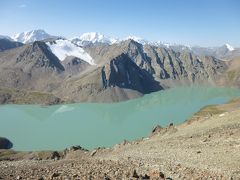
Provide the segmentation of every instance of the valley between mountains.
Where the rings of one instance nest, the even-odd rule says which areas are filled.
[[[152,42],[133,36],[122,39],[107,37],[98,33],[86,33],[80,36],[69,39],[59,36],[51,35],[42,30],[34,30],[18,34],[12,37],[0,36],[0,104],[45,104],[49,105],[66,103],[89,102],[117,102],[137,98],[150,93],[180,86],[203,86],[202,96],[198,99],[191,98],[200,95],[194,89],[187,99],[183,93],[165,96],[166,107],[158,106],[160,101],[164,101],[164,96],[153,96],[147,100],[139,101],[136,106],[129,106],[122,104],[128,111],[124,111],[119,108],[114,109],[113,113],[104,113],[102,108],[95,109],[90,106],[84,108],[84,104],[77,109],[69,105],[55,106],[51,109],[47,106],[40,106],[35,109],[27,107],[22,110],[10,105],[2,106],[2,131],[11,132],[12,138],[4,135],[0,140],[0,179],[111,179],[227,179],[238,180],[240,176],[240,158],[239,153],[240,141],[239,137],[240,99],[235,99],[226,104],[206,106],[196,113],[182,124],[178,124],[180,117],[185,109],[193,106],[199,110],[198,104],[205,101],[209,104],[225,102],[231,97],[237,97],[238,88],[233,94],[229,91],[214,91],[208,94],[203,87],[215,86],[240,88],[240,49],[226,44],[220,47],[204,47]],[[91,141],[82,128],[94,135],[94,140],[100,141],[101,137],[113,139],[112,129],[102,129],[98,123],[103,123],[105,118],[108,125],[112,124],[122,133],[120,127],[121,123],[132,123],[132,126],[126,126],[131,132],[138,131],[137,125],[147,129],[139,117],[144,115],[144,105],[149,105],[148,108],[157,112],[161,110],[171,114],[175,113],[178,117],[169,119],[162,113],[152,120],[161,124],[160,119],[170,122],[166,128],[156,124],[147,137],[140,136],[131,141],[125,140],[111,147],[101,147],[88,150],[79,143],[63,150],[53,151],[41,150],[30,152],[11,149],[14,145],[13,140],[25,131],[30,133],[26,133],[19,143],[32,145],[34,141],[43,146],[48,144],[53,134],[59,131],[62,136],[58,136],[53,140],[69,141],[73,134],[75,138],[84,137],[87,141]],[[87,117],[84,113],[87,109],[94,109],[85,113],[96,115],[97,123],[87,121]],[[185,101],[181,104],[182,108],[172,106],[180,99],[174,97],[181,96]],[[74,129],[69,126],[58,126],[61,122],[59,116],[68,124],[73,123]],[[124,121],[118,121],[116,127],[111,119],[115,116],[119,117]],[[51,133],[48,137],[46,125],[47,121],[51,123],[50,129]],[[151,119],[151,111],[144,117],[149,123]],[[130,111],[137,111],[140,116],[131,116]],[[33,121],[37,120],[36,130],[31,128]],[[74,124],[72,113],[80,124]],[[130,120],[125,121],[123,114],[128,115]],[[12,119],[17,120],[19,124],[13,123]],[[87,126],[86,122],[91,122],[91,126]],[[198,103],[190,104],[195,99]],[[103,131],[107,136],[100,136]],[[107,108],[106,112],[110,112],[111,108]],[[102,112],[94,114],[93,111]],[[17,127],[14,132],[13,125]],[[37,135],[35,140],[32,135]],[[78,114],[74,115],[74,109]],[[116,111],[122,113],[117,115]],[[170,99],[174,103],[169,103]],[[42,137],[44,141],[40,143]]]
[[[146,94],[178,86],[195,85],[226,86],[239,87],[239,48],[234,48],[227,44],[221,47],[212,48],[192,47],[180,45],[173,45],[156,42],[149,42],[140,38],[134,37],[129,37],[123,40],[106,37],[98,33],[86,33],[79,37],[68,39],[62,37],[49,35],[44,30],[36,30],[18,34],[11,38],[9,37],[1,36],[0,41],[0,103],[55,104],[67,102],[117,102],[140,97]],[[37,102],[35,95],[42,98]],[[24,100],[27,94],[31,94],[27,100]]]

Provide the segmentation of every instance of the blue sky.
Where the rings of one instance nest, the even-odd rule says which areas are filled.
[[[178,43],[191,45],[212,46],[221,45],[225,43],[240,47],[240,0],[64,0],[0,0],[0,34],[5,35],[12,35],[19,32],[35,29],[44,29],[49,33],[55,35],[61,35],[67,37],[77,36],[85,32],[100,32],[107,35],[122,38],[129,35],[134,35],[142,37],[152,41],[158,40],[173,43]]]

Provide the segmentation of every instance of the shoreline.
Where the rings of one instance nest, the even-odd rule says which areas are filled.
[[[142,96],[134,98],[129,98],[131,99],[109,102],[104,102],[92,101],[94,102],[88,101],[82,101],[76,102],[71,100],[63,99],[57,96],[53,93],[38,91],[27,91],[18,89],[10,88],[0,88],[0,105],[34,105],[43,106],[66,105],[72,105],[81,103],[98,104],[111,104],[124,103],[130,101],[134,101],[134,100],[142,98],[146,96],[153,95],[156,93],[160,93],[171,90],[177,88],[182,88],[186,87],[193,88],[203,87],[210,88],[218,88],[222,89],[226,88],[236,90],[240,90],[239,88],[234,86],[232,87],[227,87],[215,85],[208,85],[210,86],[202,85],[193,85],[185,86],[187,85],[183,86],[177,86],[168,88],[154,92],[146,94],[143,94]],[[26,96],[30,96],[30,98],[28,97]],[[40,104],[39,102],[40,99]]]
[[[37,150],[17,150],[13,148],[10,149],[10,150],[18,152],[45,152],[43,151],[50,152],[56,152],[54,151],[62,152],[66,150],[77,149],[83,149],[89,152],[94,151],[100,149],[111,149],[115,147],[113,146],[120,146],[124,144],[129,144],[137,142],[140,142],[150,138],[155,134],[156,134],[161,131],[165,131],[172,127],[180,127],[185,125],[186,124],[190,124],[195,121],[198,121],[201,117],[202,116],[206,115],[211,117],[213,115],[218,114],[222,114],[226,112],[222,109],[218,111],[216,111],[216,107],[220,107],[231,104],[235,102],[239,102],[240,105],[240,97],[236,98],[234,98],[225,103],[221,104],[215,104],[209,105],[202,107],[199,111],[195,113],[188,119],[187,119],[181,123],[176,125],[172,123],[169,123],[167,126],[163,127],[158,124],[155,125],[149,133],[149,136],[141,137],[138,138],[134,140],[130,141],[126,139],[121,142],[122,143],[117,143],[113,145],[108,147],[102,146],[91,149],[87,149],[83,147],[80,144],[76,145],[78,144],[68,147],[67,147],[61,150],[53,150],[49,149]],[[12,104],[15,105],[19,105],[17,104]],[[21,104],[24,105],[26,104]]]
[[[240,173],[236,170],[240,167],[240,160],[238,144],[240,143],[240,121],[238,120],[240,117],[240,100],[239,98],[225,104],[207,107],[194,115],[189,121],[177,126],[171,125],[166,128],[157,127],[152,131],[152,135],[141,140],[129,142],[125,141],[110,148],[101,148],[91,151],[87,151],[79,147],[73,147],[63,152],[38,152],[9,154],[5,150],[6,156],[2,159],[3,151],[0,152],[0,177],[10,179],[15,179],[19,176],[22,179],[28,178],[57,179],[66,178],[75,179],[79,178],[86,179],[102,179],[106,178],[113,179],[121,178],[126,179],[150,179],[159,178],[178,179],[209,179],[207,178],[227,179],[231,178],[235,180],[240,177]]]
[[[217,111],[213,108],[216,106],[220,106],[228,104],[239,100],[240,98],[233,98],[225,103],[221,103],[209,105],[207,105],[203,107],[197,112],[195,113],[189,118],[180,123],[173,125],[179,126],[183,125],[186,123],[191,123],[191,121],[196,120],[200,117],[197,117],[200,115],[197,115],[201,112],[210,113],[205,110],[205,109],[209,109],[208,108],[215,113],[222,113],[226,112],[223,110],[216,112],[213,111]],[[83,146],[80,144],[72,144],[71,146],[60,148],[62,149],[53,149],[55,148],[47,149],[40,149],[28,150],[30,149],[22,150],[14,149],[14,145],[12,150],[19,152],[29,152],[54,151],[58,151],[60,152],[65,150],[66,149],[76,146]],[[107,149],[114,147],[114,146],[123,143],[121,142],[119,143],[115,143],[111,145],[107,146],[102,145],[95,147],[91,148],[87,148],[88,150],[89,151],[90,151],[101,148],[104,149],[104,148]],[[143,139],[150,138],[147,136],[141,136],[136,138],[132,140],[124,139],[129,142],[140,141]],[[170,121],[168,125],[161,127],[162,128],[168,128],[168,127],[171,123]],[[152,126],[152,130],[153,129],[159,125],[157,124],[156,124]],[[84,146],[81,148],[85,148]],[[150,130],[149,133],[147,134],[150,134]],[[13,104],[16,105],[18,104]],[[21,105],[24,106],[26,105]],[[38,106],[40,105],[35,105]],[[72,105],[74,105],[73,103]],[[6,138],[8,138],[7,136]]]

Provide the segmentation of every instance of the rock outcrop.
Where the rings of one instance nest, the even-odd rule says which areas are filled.
[[[0,149],[11,149],[13,147],[13,143],[9,140],[7,138],[1,137],[0,138]]]

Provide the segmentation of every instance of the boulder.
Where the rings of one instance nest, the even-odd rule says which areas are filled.
[[[12,142],[6,138],[2,137],[0,137],[0,149],[11,149],[13,146]]]
[[[154,179],[153,180],[155,179],[157,180],[161,179],[165,179],[165,175],[160,171],[156,170],[151,172],[150,173],[150,179]]]
[[[97,150],[93,150],[90,155],[93,156],[97,153]]]
[[[69,151],[76,151],[77,150],[88,151],[88,150],[80,146],[71,146],[69,149]]]
[[[72,152],[77,151],[83,151],[87,152],[88,150],[78,145],[79,146],[72,146],[68,148],[64,149],[63,154],[65,157],[68,153]]]
[[[61,156],[60,155],[57,151],[53,151],[51,154],[51,159],[58,160],[59,160]]]
[[[173,123],[170,123],[168,127],[173,127]]]
[[[158,126],[155,126],[152,130],[151,134],[153,135],[158,133],[159,132],[163,129],[160,125],[156,125]]]
[[[127,140],[125,138],[124,141],[119,145],[124,146],[131,143]]]
[[[137,170],[133,170],[132,174],[132,178],[139,178],[139,176],[136,171]]]

